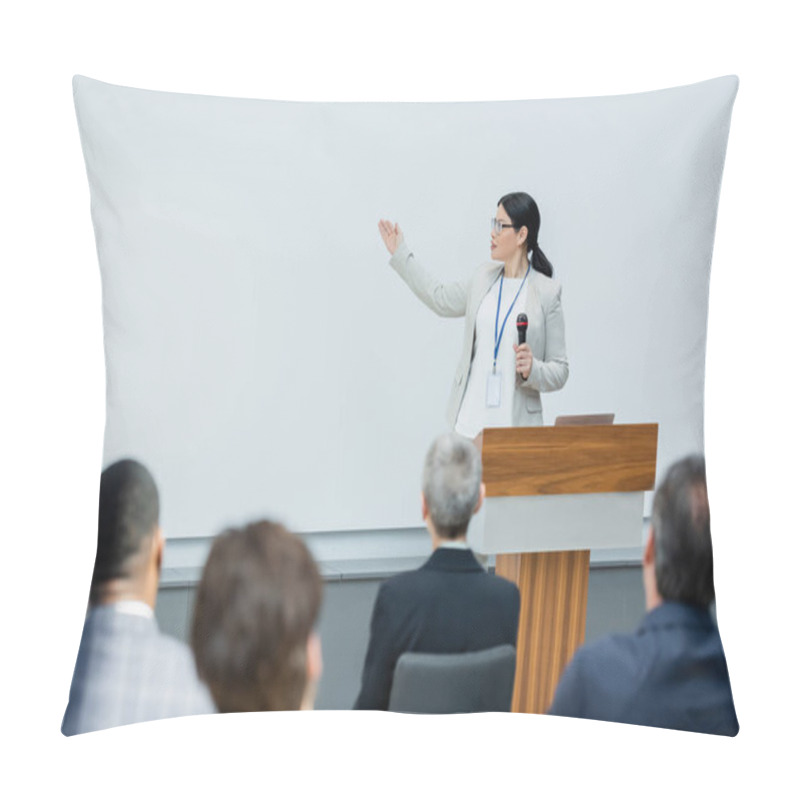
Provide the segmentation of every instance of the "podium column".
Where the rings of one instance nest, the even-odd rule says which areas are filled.
[[[517,646],[517,667],[512,711],[543,714],[549,707],[561,674],[585,636],[590,550],[643,546],[644,492],[654,486],[658,428],[657,424],[501,428],[488,428],[483,431],[482,454],[486,501],[470,527],[467,539],[477,552],[496,555],[496,574],[513,581],[520,589],[521,604]]]
[[[575,651],[584,642],[590,550],[566,551],[497,555],[495,573],[510,580],[519,586],[521,599],[520,620],[517,647],[517,662],[512,711],[528,713],[545,713],[550,705],[561,674]]]

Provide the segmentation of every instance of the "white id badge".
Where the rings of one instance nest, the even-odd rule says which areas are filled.
[[[486,402],[487,408],[499,407],[501,403],[501,373],[495,372],[490,372],[487,379]]]

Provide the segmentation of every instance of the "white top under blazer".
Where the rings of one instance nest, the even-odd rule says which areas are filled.
[[[501,296],[501,279],[496,280],[480,304],[476,319],[474,352],[464,394],[455,424],[455,432],[468,438],[474,438],[486,427],[511,427],[513,423],[513,406],[515,402],[524,402],[524,398],[515,391],[515,353],[513,347],[518,341],[515,317],[525,309],[528,278],[503,279]],[[487,380],[494,366],[495,324],[500,338],[495,371],[498,377],[500,391],[499,404],[487,407]]]
[[[515,369],[514,394],[511,407],[510,426],[542,426],[542,407],[540,393],[561,389],[568,378],[569,370],[566,352],[564,322],[561,300],[561,286],[559,282],[532,269],[526,282],[524,310],[528,317],[527,342],[532,351],[533,361],[529,376],[524,382]],[[458,281],[444,283],[422,266],[402,239],[389,262],[417,296],[438,315],[450,317],[465,316],[465,324],[462,351],[458,361],[446,413],[448,426],[455,427],[466,391],[475,352],[477,316],[480,305],[499,277],[504,265],[493,262],[483,264],[470,275]],[[509,337],[516,343],[516,312],[512,312],[502,339]],[[485,393],[486,375],[476,377],[481,384],[480,393]]]

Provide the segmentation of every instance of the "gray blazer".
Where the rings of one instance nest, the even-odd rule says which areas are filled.
[[[72,682],[69,699],[61,730],[65,736],[133,723],[164,718],[216,712],[209,692],[198,679],[192,654],[186,644],[159,632],[155,620],[117,611],[111,606],[99,606],[91,609],[86,618]]]
[[[542,425],[542,406],[540,393],[560,389],[566,382],[569,372],[566,350],[560,283],[534,270],[529,277],[526,308],[529,323],[526,340],[533,354],[532,370],[524,382],[517,373],[516,387],[524,402],[515,402],[513,406],[513,426]],[[474,350],[476,317],[481,302],[499,276],[504,266],[491,262],[482,265],[472,274],[459,281],[444,283],[423,267],[402,239],[389,262],[417,296],[438,315],[452,317],[465,316],[465,323],[462,352],[458,362],[447,408],[448,425],[454,427],[466,389]]]

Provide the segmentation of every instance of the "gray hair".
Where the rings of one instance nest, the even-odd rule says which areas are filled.
[[[465,534],[471,517],[479,500],[482,471],[480,455],[472,441],[454,433],[440,435],[433,443],[426,456],[423,474],[422,489],[435,531],[442,538],[453,539]]]

